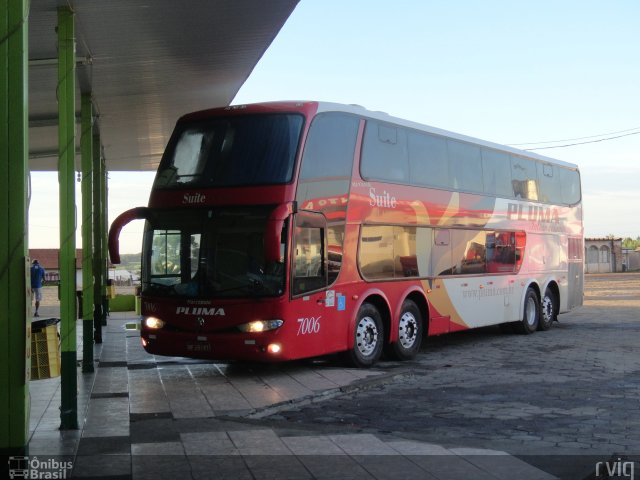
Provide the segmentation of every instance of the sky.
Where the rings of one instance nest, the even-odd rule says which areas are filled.
[[[522,2],[501,0],[443,2],[435,0],[302,0],[231,103],[238,104],[278,100],[319,100],[361,105],[372,110],[494,142],[527,149],[581,143],[570,147],[535,150],[541,154],[576,164],[581,168],[586,237],[614,236],[623,238],[640,236],[640,62],[638,58],[640,3],[634,0],[600,1],[580,0]],[[51,198],[57,199],[57,174],[33,172],[30,217],[30,248],[58,247],[57,210],[51,210]],[[126,209],[147,204],[154,173],[109,172],[109,221]],[[142,222],[134,222],[123,229],[120,243],[123,254],[140,252]]]

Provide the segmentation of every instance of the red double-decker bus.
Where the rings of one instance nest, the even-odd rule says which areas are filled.
[[[438,335],[486,325],[508,324],[524,334],[549,329],[557,315],[583,303],[583,232],[579,169],[574,165],[366,110],[361,107],[314,102],[282,102],[220,108],[188,114],[179,120],[158,169],[148,206],[127,211],[113,222],[109,238],[112,262],[118,263],[118,232],[132,219],[146,219],[142,253],[142,342],[148,353],[227,360],[279,361],[344,352],[353,365],[372,366],[384,351],[399,360],[415,357],[424,335]]]

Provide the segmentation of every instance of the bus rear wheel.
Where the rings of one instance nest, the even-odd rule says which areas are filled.
[[[389,345],[386,350],[387,355],[398,360],[408,360],[414,358],[420,350],[423,332],[423,325],[420,311],[416,304],[411,300],[408,299],[403,302],[398,325],[398,336],[397,341]]]
[[[379,312],[375,306],[369,303],[364,303],[359,309],[356,321],[354,335],[354,345],[352,349],[347,352],[347,359],[351,365],[360,368],[365,368],[373,366],[380,357],[383,349],[384,335],[382,320]]]
[[[557,321],[557,306],[556,297],[553,291],[549,288],[547,288],[541,303],[541,314],[538,329],[543,331],[551,328],[553,321]]]
[[[529,334],[533,333],[537,330],[540,320],[540,302],[537,293],[531,288],[529,288],[526,293],[524,301],[524,307],[522,320],[514,324],[515,329],[518,333],[525,334]]]

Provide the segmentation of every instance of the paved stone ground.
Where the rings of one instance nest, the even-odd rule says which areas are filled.
[[[396,364],[384,364],[374,369],[348,369],[329,360],[285,363],[274,365],[231,365],[179,358],[150,356],[142,351],[137,331],[124,328],[134,320],[125,314],[112,314],[105,330],[105,342],[96,349],[99,359],[95,373],[80,374],[78,404],[80,430],[59,432],[59,377],[31,382],[30,389],[32,401],[29,455],[40,462],[27,478],[84,478],[117,480],[140,479],[172,479],[185,476],[200,479],[368,479],[511,480],[515,476],[521,480],[552,480],[556,477],[501,451],[469,448],[445,448],[436,444],[338,428],[328,433],[311,431],[303,425],[271,428],[264,416],[287,405],[318,401],[346,392],[391,382],[406,375],[408,370]],[[59,466],[67,462],[73,470],[60,475]],[[4,463],[0,457],[0,476]]]
[[[430,339],[417,359],[409,365],[414,375],[401,381],[316,404],[280,412],[267,418],[275,425],[303,425],[312,430],[332,431],[337,428],[436,443],[449,448],[460,446],[502,450],[545,468],[549,472],[564,478],[584,478],[592,472],[597,462],[609,459],[638,459],[640,452],[640,274],[586,276],[585,307],[559,317],[560,321],[549,331],[527,336],[501,333],[497,327]]]
[[[294,362],[273,366],[236,366],[146,355],[141,349],[137,332],[125,330],[126,316],[110,318],[104,344],[95,349],[100,360],[96,373],[79,376],[81,431],[59,432],[58,379],[33,381],[30,454],[63,456],[74,459],[74,478],[218,478],[345,478],[466,480],[471,479],[572,479],[632,478],[639,468],[640,448],[640,357],[637,347],[640,337],[640,274],[587,276],[585,307],[563,316],[553,330],[528,336],[501,333],[496,327],[430,339],[414,362],[382,362],[372,370],[349,371],[331,359],[320,362]],[[606,477],[606,466],[620,474]],[[46,305],[54,316],[56,305]]]

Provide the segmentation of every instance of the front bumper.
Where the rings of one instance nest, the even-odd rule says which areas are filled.
[[[147,352],[155,355],[172,356],[219,360],[230,360],[264,362],[276,362],[290,360],[302,357],[289,350],[282,342],[278,331],[266,332],[257,334],[239,333],[200,333],[169,331],[161,329],[151,330],[143,328],[141,332],[141,339],[143,346]],[[268,348],[270,344],[278,344],[281,348],[278,353],[271,353]]]

